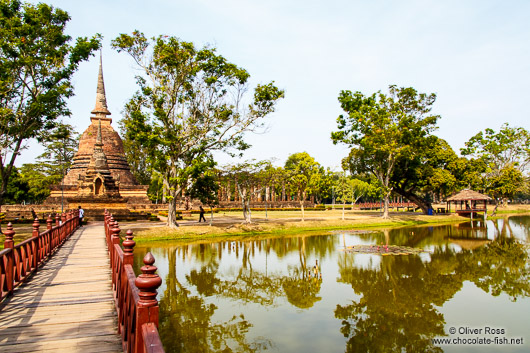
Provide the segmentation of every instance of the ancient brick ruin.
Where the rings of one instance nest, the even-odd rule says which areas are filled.
[[[103,209],[110,209],[115,215],[120,214],[124,218],[131,218],[131,210],[148,210],[154,208],[147,195],[148,186],[139,184],[132,173],[125,156],[122,140],[111,124],[112,120],[107,105],[104,83],[102,65],[100,61],[95,108],[92,111],[91,123],[81,136],[78,150],[73,159],[73,164],[61,184],[52,187],[51,194],[44,204],[49,206],[53,205],[57,209],[67,209],[76,208],[80,205],[86,210],[87,216],[103,213]]]

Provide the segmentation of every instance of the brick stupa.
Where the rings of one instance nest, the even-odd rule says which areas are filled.
[[[123,143],[119,135],[111,126],[112,120],[107,106],[101,58],[100,61],[95,108],[92,112],[91,123],[81,136],[78,150],[73,159],[73,163],[61,184],[52,187],[51,194],[45,204],[59,204],[64,203],[69,208],[77,208],[78,204],[90,213],[102,212],[105,208],[113,210],[118,213],[128,213],[129,209],[136,208],[142,204],[146,205],[151,203],[147,196],[148,185],[140,185],[132,174],[124,152]]]

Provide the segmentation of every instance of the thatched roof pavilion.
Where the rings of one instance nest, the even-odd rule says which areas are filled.
[[[478,212],[484,212],[484,218],[486,218],[487,212],[487,202],[493,199],[486,195],[481,194],[475,191],[468,189],[464,189],[458,193],[446,199],[449,212],[451,203],[455,203],[456,211],[459,215],[463,215],[470,214],[472,220],[474,214]],[[483,207],[479,204],[483,202]]]

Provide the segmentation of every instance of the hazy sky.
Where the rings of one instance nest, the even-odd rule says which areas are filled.
[[[285,97],[277,107],[277,111],[268,118],[269,130],[266,134],[247,136],[253,147],[245,154],[245,158],[269,159],[276,158],[280,166],[291,153],[306,151],[322,165],[338,169],[341,159],[348,153],[346,147],[332,145],[330,134],[336,127],[336,118],[341,112],[337,97],[341,90],[360,91],[366,95],[381,90],[386,92],[390,84],[406,87],[412,86],[421,92],[438,94],[433,112],[442,115],[436,135],[447,140],[457,152],[471,136],[488,127],[497,130],[504,122],[529,129],[530,104],[530,1],[466,1],[410,1],[270,0],[264,1],[244,0],[153,0],[149,1],[127,0],[86,1],[52,0],[46,2],[67,11],[72,18],[66,32],[74,37],[100,33],[104,36],[103,49],[103,65],[108,105],[115,130],[125,103],[136,90],[134,79],[136,72],[132,61],[125,53],[118,54],[110,48],[110,41],[120,34],[140,30],[150,37],[162,34],[175,36],[200,46],[211,44],[218,48],[218,53],[250,72],[252,86],[274,80],[285,92]],[[93,57],[90,62],[83,63],[74,78],[76,96],[69,101],[73,117],[67,120],[81,132],[87,128],[95,100],[99,57]],[[31,162],[40,152],[33,142],[30,149],[21,156],[17,164]],[[230,163],[230,157],[221,157],[221,164]]]

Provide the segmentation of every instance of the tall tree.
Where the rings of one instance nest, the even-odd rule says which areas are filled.
[[[112,46],[119,52],[123,51],[129,54],[139,67],[142,74],[137,77],[139,89],[125,109],[130,119],[126,122],[127,136],[143,145],[148,152],[154,169],[161,173],[169,189],[168,226],[173,227],[178,226],[176,219],[176,197],[190,185],[190,175],[193,161],[215,150],[231,151],[244,150],[250,146],[243,141],[244,133],[260,129],[263,125],[263,118],[274,110],[277,101],[284,96],[284,92],[276,87],[273,82],[255,87],[252,101],[247,106],[244,99],[249,87],[248,80],[250,76],[247,71],[229,62],[223,57],[217,54],[214,48],[205,47],[201,49],[196,48],[193,43],[182,41],[175,37],[161,36],[149,40],[142,33],[135,31],[130,35],[122,34],[112,41]]]
[[[304,221],[304,203],[308,194],[312,192],[315,188],[316,183],[319,178],[320,165],[306,152],[305,152],[291,154],[286,160],[284,168],[288,173],[288,182],[292,190],[297,193],[299,198],[302,216],[302,221]]]
[[[69,170],[78,146],[79,139],[79,135],[70,124],[59,123],[51,132],[42,138],[42,144],[44,147],[44,153],[37,157],[36,163],[31,163],[25,164],[20,168],[21,178],[26,181],[29,186],[28,201],[37,202],[42,202],[50,193],[50,187],[60,182]]]
[[[35,5],[23,3],[17,0],[0,0],[0,205],[5,197],[9,180],[16,158],[25,147],[29,138],[42,138],[42,133],[53,127],[58,117],[71,115],[66,103],[67,98],[73,96],[73,87],[71,77],[78,68],[80,62],[87,60],[100,46],[100,35],[89,38],[77,38],[75,45],[70,45],[72,38],[64,33],[65,27],[70,18],[67,12],[42,3]]]
[[[530,164],[530,133],[522,127],[510,127],[508,123],[505,123],[498,132],[488,128],[484,132],[480,132],[474,136],[466,143],[466,147],[461,149],[461,153],[466,156],[471,156],[483,164],[484,168],[481,174],[482,187],[484,191],[494,197],[496,206],[493,212],[494,215],[499,204],[499,199],[504,200],[525,188],[525,175],[527,175]]]
[[[256,196],[262,193],[263,190],[269,183],[274,175],[268,172],[271,166],[270,161],[258,161],[252,160],[225,167],[225,175],[229,176],[230,180],[236,181],[236,189],[239,195],[242,205],[244,219],[246,223],[251,223],[251,215],[250,202],[253,196]]]
[[[219,178],[220,171],[215,169],[216,162],[210,157],[202,161],[196,161],[194,170],[191,176],[193,182],[192,186],[188,190],[188,195],[193,199],[198,199],[201,203],[210,207],[210,225],[212,225],[213,219],[213,207],[219,204],[219,199],[218,194],[220,181]]]
[[[393,188],[391,177],[398,159],[403,156],[412,156],[422,148],[425,140],[435,128],[439,116],[430,114],[431,110],[436,98],[435,94],[418,93],[414,88],[400,88],[391,84],[388,95],[378,92],[366,97],[360,92],[342,91],[338,98],[342,108],[348,115],[340,115],[337,121],[339,131],[333,132],[331,137],[334,143],[343,143],[352,148],[349,156],[350,170],[360,173],[368,171],[376,177],[383,188],[384,198],[384,207],[383,218],[388,218],[388,212],[389,198]]]
[[[461,149],[462,155],[479,158],[486,162],[490,173],[497,176],[505,167],[515,167],[523,173],[527,172],[530,165],[530,133],[522,127],[511,127],[506,122],[497,133],[492,129],[488,128],[478,133],[465,143],[466,147]]]
[[[418,147],[413,154],[404,155],[398,158],[391,180],[394,192],[402,196],[415,203],[426,213],[431,209],[434,196],[444,196],[456,190],[459,183],[456,178],[458,175],[458,157],[447,142],[432,135],[424,139],[421,149]]]
[[[138,182],[143,185],[151,185],[154,171],[147,148],[146,146],[142,145],[139,141],[129,134],[127,126],[131,124],[131,115],[135,110],[134,106],[130,107],[131,102],[130,101],[124,110],[122,119],[118,123],[123,142],[124,152],[132,172]]]

